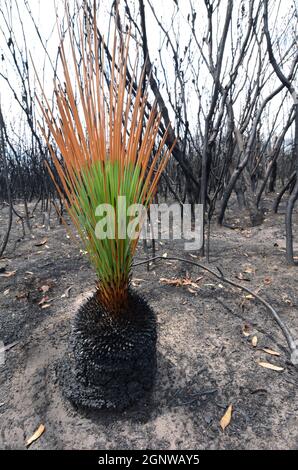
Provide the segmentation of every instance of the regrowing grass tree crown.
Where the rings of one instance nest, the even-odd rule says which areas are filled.
[[[162,172],[171,154],[172,148],[165,148],[167,131],[159,138],[161,116],[155,102],[150,111],[148,105],[148,90],[145,84],[145,67],[137,77],[138,52],[129,81],[127,72],[129,55],[130,32],[123,34],[115,28],[112,56],[109,72],[105,66],[104,57],[104,41],[99,42],[95,7],[92,15],[84,13],[84,21],[80,21],[80,40],[76,42],[69,14],[67,12],[71,53],[71,66],[68,60],[63,39],[61,41],[60,54],[64,76],[64,85],[55,81],[55,93],[58,117],[53,113],[43,91],[43,101],[39,101],[46,124],[60,152],[61,156],[55,152],[44,129],[43,132],[48,144],[54,164],[62,186],[58,185],[50,168],[50,173],[64,202],[70,216],[76,227],[98,276],[97,293],[99,301],[110,311],[119,312],[126,305],[133,257],[137,246],[138,238],[118,237],[117,222],[119,213],[122,209],[118,203],[118,196],[125,196],[127,205],[141,204],[147,209],[152,201]],[[95,229],[98,219],[95,209],[102,204],[110,204],[115,210],[115,238],[98,239]]]

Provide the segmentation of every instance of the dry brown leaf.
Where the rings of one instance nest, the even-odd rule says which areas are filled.
[[[44,304],[40,307],[43,309],[46,309],[52,306],[49,304]]]
[[[30,293],[28,292],[20,292],[16,294],[16,299],[19,300],[26,298],[28,299]]]
[[[165,284],[169,285],[173,285],[177,286],[178,285],[182,285],[179,282],[179,280],[175,279],[160,278],[159,281]]]
[[[280,354],[280,353],[275,351],[268,348],[264,348],[261,350],[268,354],[274,356],[278,356],[279,358]]]
[[[39,290],[41,292],[45,293],[49,291],[50,287],[49,285],[44,285],[40,287]]]
[[[251,277],[250,277],[248,272],[246,271],[245,270],[242,274],[242,272],[238,273],[235,277],[239,279],[240,280],[247,281],[251,281]]]
[[[244,272],[248,274],[249,274],[253,273],[253,269],[252,268],[248,266],[248,267],[245,268]]]
[[[258,342],[258,340],[257,336],[253,336],[252,340],[251,341],[253,347],[256,347]]]
[[[272,279],[270,277],[266,277],[265,279],[264,277],[264,284],[266,285],[270,285],[272,283]]]
[[[14,276],[16,273],[16,271],[12,271],[8,272],[5,272],[0,274],[1,277],[9,278]]]
[[[283,367],[277,366],[273,364],[266,362],[261,362],[261,361],[257,363],[262,367],[265,368],[279,372],[283,371],[284,369]]]
[[[288,297],[286,293],[282,294],[282,300],[287,304],[291,306],[293,306],[293,304],[292,300]]]
[[[220,425],[223,431],[224,431],[229,424],[230,424],[232,416],[232,412],[233,408],[232,404],[229,406],[227,410],[223,416],[220,421]]]
[[[38,247],[42,246],[46,244],[48,240],[46,237],[45,239],[44,239],[34,245],[37,247]]]
[[[70,291],[73,287],[71,286],[67,288],[65,292],[61,297],[62,298],[69,298]]]
[[[191,294],[196,294],[197,292],[189,287],[188,290]]]
[[[198,289],[201,287],[196,283],[194,282],[189,278],[178,278],[174,279],[160,278],[160,282],[161,282],[167,285],[172,285],[177,287],[184,286],[185,286]]]
[[[40,301],[39,303],[38,301],[38,305],[40,306],[46,303],[49,299],[49,298],[48,296],[44,296]]]
[[[245,298],[249,300],[253,299],[255,297],[251,294],[247,294],[246,296],[245,294]]]
[[[45,427],[42,423],[37,430],[35,432],[26,442],[26,447],[28,447],[34,442],[40,438],[41,436],[45,431]]]
[[[242,328],[242,332],[245,337],[249,337],[251,334],[251,329],[250,325],[246,324],[244,324]]]

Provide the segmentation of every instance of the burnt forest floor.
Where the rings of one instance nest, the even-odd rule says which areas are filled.
[[[55,365],[65,354],[73,315],[87,293],[93,290],[95,277],[85,254],[73,245],[65,230],[53,217],[50,230],[46,230],[38,213],[31,220],[33,227],[32,236],[22,237],[22,226],[15,220],[5,258],[0,261],[0,340],[10,347],[6,352],[4,365],[0,365],[0,449],[24,449],[26,441],[42,423],[47,429],[33,445],[33,449],[298,449],[298,371],[291,365],[284,337],[266,309],[257,301],[239,290],[218,281],[204,271],[177,261],[164,260],[150,267],[149,273],[144,265],[134,269],[132,286],[144,295],[158,315],[158,372],[153,394],[122,413],[82,411],[76,409],[63,398],[56,376]],[[239,225],[238,230],[212,225],[210,266],[219,266],[226,276],[256,291],[271,303],[298,339],[297,282],[298,267],[287,267],[285,259],[284,205],[278,215],[267,213],[262,226],[250,227],[244,212],[228,211],[227,220]],[[157,242],[157,253],[183,257],[207,263],[195,253],[185,252],[181,241]],[[222,432],[220,421],[230,403],[233,407],[232,419],[228,427]],[[6,208],[0,210],[0,236],[5,231]],[[279,366],[282,370],[271,370],[258,365],[260,361]],[[140,245],[136,259],[144,259],[144,253]],[[279,357],[265,353],[264,347],[277,352]],[[295,218],[297,239],[298,216],[296,208]],[[272,201],[265,199],[265,206],[270,207]],[[252,346],[252,337],[258,343]]]

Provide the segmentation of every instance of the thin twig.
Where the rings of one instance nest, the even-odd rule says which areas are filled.
[[[220,274],[205,266],[199,263],[187,259],[176,257],[169,256],[165,257],[161,256],[156,256],[156,257],[139,262],[135,263],[132,267],[136,267],[146,263],[161,260],[167,260],[184,262],[200,268],[208,272],[219,280],[244,291],[248,293],[254,297],[266,307],[272,315],[274,319],[280,328],[288,344],[291,354],[297,354],[297,346],[298,342],[293,337],[290,331],[280,317],[276,311],[267,301],[250,289],[227,278],[223,274],[221,270],[217,266],[217,270],[221,273]]]

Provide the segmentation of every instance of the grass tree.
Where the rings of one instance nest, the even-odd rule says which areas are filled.
[[[136,250],[143,218],[138,217],[133,230],[129,234],[127,228],[137,213],[129,212],[128,208],[141,206],[147,211],[156,191],[161,174],[173,150],[165,147],[167,132],[160,138],[160,125],[161,117],[156,105],[148,106],[148,92],[145,82],[145,68],[138,73],[138,52],[134,59],[133,73],[128,75],[130,32],[122,33],[115,28],[111,61],[105,65],[103,43],[99,43],[95,9],[91,15],[84,14],[84,21],[79,21],[80,41],[75,38],[69,15],[69,55],[66,51],[65,41],[61,40],[60,53],[64,80],[55,82],[56,111],[52,111],[44,93],[39,101],[45,123],[44,135],[48,143],[56,175],[48,168],[97,274],[96,291],[81,307],[75,315],[68,354],[60,370],[64,392],[76,404],[91,407],[124,407],[152,387],[156,366],[156,329],[155,314],[143,298],[131,289],[130,283],[133,258]]]

